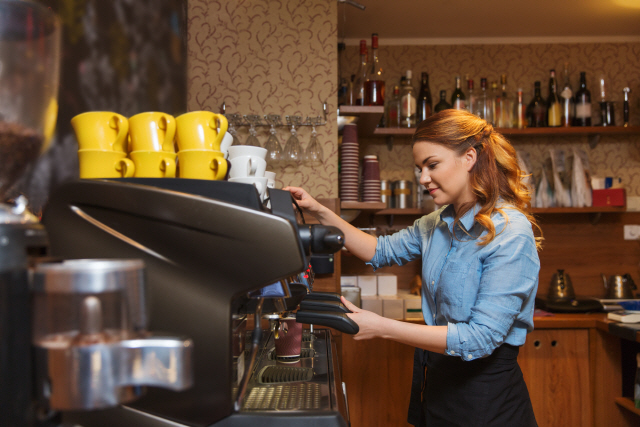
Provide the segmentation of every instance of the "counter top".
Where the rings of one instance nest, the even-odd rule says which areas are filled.
[[[606,313],[576,314],[555,313],[549,316],[534,316],[534,325],[535,329],[556,329],[560,328],[569,329],[596,328],[624,339],[640,342],[640,324],[626,324],[612,321],[608,319]]]

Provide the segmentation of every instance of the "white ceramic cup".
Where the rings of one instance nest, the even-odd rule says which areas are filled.
[[[264,175],[267,179],[267,187],[270,188],[275,188],[275,183],[276,173],[271,171],[266,171],[265,170]]]
[[[261,147],[244,145],[236,145],[228,147],[228,152],[229,154],[228,159],[230,160],[236,157],[244,156],[248,156],[260,158],[266,161],[267,150]]]
[[[228,159],[229,155],[228,150],[231,145],[232,145],[233,141],[233,136],[227,131],[224,136],[221,143],[220,147],[220,151],[224,153],[226,159]]]
[[[228,182],[233,182],[249,184],[254,185],[260,195],[261,202],[265,198],[267,186],[267,178],[263,177],[242,177],[240,178],[229,178]]]
[[[229,178],[252,177],[263,177],[265,173],[267,163],[266,160],[253,156],[238,156],[230,159],[231,167],[229,173]]]

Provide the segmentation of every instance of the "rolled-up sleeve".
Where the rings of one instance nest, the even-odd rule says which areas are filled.
[[[403,265],[421,257],[421,241],[425,233],[420,231],[426,227],[426,216],[415,221],[413,225],[391,235],[378,237],[375,255],[367,264],[372,266],[374,270],[380,267],[395,265]]]
[[[502,343],[516,321],[520,321],[529,330],[533,329],[532,318],[533,303],[537,289],[540,264],[533,234],[522,232],[513,232],[498,237],[492,249],[486,253],[482,263],[482,269],[476,302],[471,309],[469,322],[449,323],[447,337],[447,354],[458,356],[465,360],[471,360],[489,355]]]

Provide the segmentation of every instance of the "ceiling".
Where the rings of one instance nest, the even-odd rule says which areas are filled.
[[[354,0],[367,8],[363,11],[338,0],[338,38],[350,45],[357,44],[360,39],[370,39],[371,33],[376,32],[385,44],[433,44],[536,42],[607,41],[640,41],[640,0]]]

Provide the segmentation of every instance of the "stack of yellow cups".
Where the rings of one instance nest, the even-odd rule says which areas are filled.
[[[229,143],[223,142],[228,126],[228,122],[222,114],[218,114],[208,111],[195,111],[177,116],[176,142],[178,147],[179,178],[215,180],[224,180],[227,173],[228,166],[225,156]],[[233,138],[228,138],[230,143]]]
[[[129,156],[135,165],[135,177],[160,178],[174,178],[176,174],[176,157],[174,139],[176,131],[176,121],[174,117],[168,114],[160,112],[143,112],[129,118],[130,152]]]

